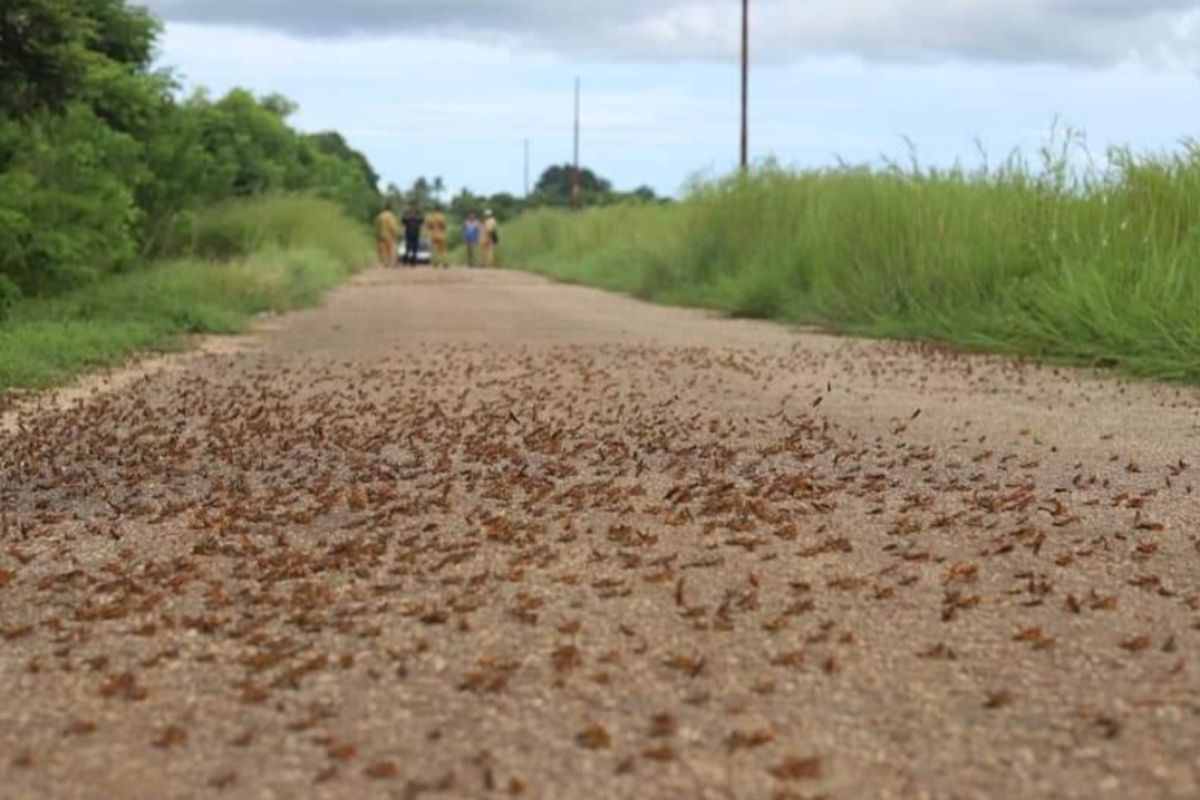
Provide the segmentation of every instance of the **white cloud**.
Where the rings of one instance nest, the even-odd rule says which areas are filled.
[[[790,61],[805,55],[843,53],[874,61],[918,61],[948,57],[979,61],[1104,65],[1132,61],[1150,62],[1188,60],[1200,42],[1200,0],[752,0],[757,54],[771,60]],[[230,0],[148,0],[149,7],[169,21],[249,25],[306,37],[325,38],[429,35],[504,45],[524,51],[532,49],[574,57],[659,61],[729,58],[736,52],[739,38],[739,4],[734,0],[655,0],[651,3],[584,0]]]

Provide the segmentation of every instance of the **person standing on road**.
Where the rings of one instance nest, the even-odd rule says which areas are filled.
[[[437,267],[449,268],[448,247],[448,225],[446,217],[440,210],[436,209],[428,215],[426,223],[432,250],[432,266]]]
[[[420,249],[421,233],[425,224],[425,217],[419,205],[414,202],[409,207],[402,220],[404,229],[405,241],[404,263],[414,268],[418,263],[418,254]]]
[[[375,221],[377,232],[377,244],[380,263],[385,268],[389,268],[395,265],[397,257],[397,247],[400,230],[400,224],[389,206],[385,206]]]
[[[467,254],[468,266],[473,268],[477,266],[476,256],[478,247],[481,241],[482,233],[482,225],[476,212],[470,210],[463,225],[462,235]]]
[[[493,212],[489,209],[485,213],[485,217],[483,225],[483,247],[485,266],[494,269],[497,265],[497,253],[500,240],[499,224]]]

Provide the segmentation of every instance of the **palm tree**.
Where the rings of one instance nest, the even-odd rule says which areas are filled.
[[[424,176],[420,176],[414,183],[412,188],[413,202],[420,204],[424,203],[429,193],[429,182]]]

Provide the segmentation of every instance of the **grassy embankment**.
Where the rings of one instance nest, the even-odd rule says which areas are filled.
[[[244,330],[256,313],[288,310],[315,303],[321,295],[371,260],[368,229],[348,219],[334,203],[299,197],[273,197],[227,203],[198,216],[188,225],[180,226],[170,249],[177,257],[98,281],[59,297],[21,301],[0,324],[0,390],[43,387],[61,382],[85,370],[122,361],[138,351],[178,347],[185,334],[235,333]]]
[[[735,315],[814,323],[836,330],[872,336],[931,340],[969,348],[1025,355],[1052,361],[1118,366],[1128,374],[1172,380],[1200,381],[1200,146],[1188,146],[1178,155],[1145,157],[1113,152],[1110,169],[1069,169],[1070,144],[1058,151],[1045,151],[1036,169],[1015,156],[1000,168],[973,172],[894,168],[881,170],[842,169],[796,174],[774,168],[697,187],[677,206],[598,209],[578,215],[538,211],[506,227],[506,258],[561,280],[582,282],[662,302],[713,308]]]

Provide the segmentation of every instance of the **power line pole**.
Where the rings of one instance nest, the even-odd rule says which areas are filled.
[[[581,79],[577,77],[575,83],[574,151],[574,166],[572,190],[572,206],[576,211],[582,207],[582,193],[580,159],[581,108]]]
[[[743,172],[749,171],[749,74],[750,52],[750,23],[749,0],[742,0],[742,82],[741,105],[741,142],[740,167]]]
[[[529,138],[525,138],[524,143],[524,195],[527,200],[530,194],[530,142]]]

